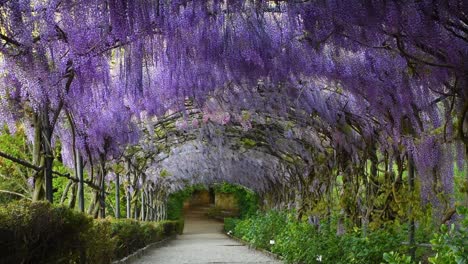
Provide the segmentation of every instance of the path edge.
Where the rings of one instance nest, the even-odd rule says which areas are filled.
[[[133,253],[119,260],[113,261],[112,264],[128,264],[135,260],[140,258],[148,251],[159,247],[164,245],[177,237],[177,235],[172,235],[172,236],[165,238],[164,239],[150,244],[140,249],[139,249]]]
[[[235,240],[242,244],[246,246],[251,250],[260,252],[268,256],[280,261],[284,262],[284,261],[283,257],[279,255],[265,249],[258,247],[255,246],[249,242],[237,237],[224,232],[223,233],[223,234],[234,240]]]

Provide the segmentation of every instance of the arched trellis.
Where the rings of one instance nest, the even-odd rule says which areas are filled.
[[[288,175],[301,175],[290,181],[304,183],[322,174],[332,176],[319,179],[321,183],[340,177],[346,213],[356,224],[359,218],[366,223],[370,217],[395,218],[387,202],[380,206],[372,197],[383,195],[385,201],[393,201],[399,206],[405,205],[397,191],[407,186],[413,194],[416,178],[420,181],[422,201],[440,209],[443,215],[438,217],[443,223],[453,216],[453,162],[456,148],[459,168],[465,171],[468,150],[467,123],[468,104],[466,64],[467,26],[465,1],[449,1],[441,4],[434,1],[369,1],[359,3],[348,1],[155,1],[141,3],[97,1],[62,1],[1,1],[0,42],[2,76],[0,103],[1,122],[14,130],[17,122],[24,123],[33,146],[32,162],[19,162],[32,166],[36,200],[45,197],[52,202],[52,162],[56,156],[52,139],[60,139],[68,155],[63,155],[83,187],[83,169],[85,162],[90,174],[89,185],[100,188],[89,212],[104,206],[105,178],[110,162],[119,161],[121,156],[139,156],[134,152],[124,150],[138,142],[137,149],[146,145],[136,124],[144,114],[164,120],[168,111],[178,112],[182,117],[155,132],[164,142],[156,144],[166,150],[194,137],[198,133],[183,133],[191,112],[185,101],[193,101],[202,114],[195,123],[206,119],[223,125],[222,136],[212,138],[223,142],[223,136],[236,138],[243,130],[252,131],[247,142],[285,162]],[[134,171],[143,171],[145,166],[139,164]],[[3,158],[16,159],[5,153],[1,153]],[[161,151],[146,149],[145,153],[157,153]],[[101,205],[96,207],[100,191]]]
[[[174,172],[169,172],[165,170],[163,182],[169,179],[165,192],[169,194],[168,189],[178,190],[189,183],[210,183],[223,180],[244,185],[266,195],[271,194],[279,194],[275,197],[271,197],[273,202],[272,206],[281,206],[290,207],[295,204],[300,211],[310,211],[319,200],[324,198],[328,193],[333,191],[333,185],[334,177],[340,173],[339,166],[344,168],[340,171],[344,174],[353,169],[346,167],[363,158],[344,160],[340,164],[338,155],[356,155],[356,151],[364,149],[356,149],[354,153],[341,150],[339,145],[335,146],[330,143],[332,131],[322,132],[332,127],[316,121],[311,124],[321,124],[318,131],[298,137],[290,134],[294,131],[299,134],[318,129],[308,124],[300,123],[300,118],[295,125],[300,124],[304,127],[291,127],[292,118],[288,119],[289,123],[279,117],[275,118],[268,113],[264,114],[271,120],[276,120],[268,123],[262,121],[261,113],[257,112],[257,119],[252,118],[250,128],[245,130],[240,122],[232,121],[228,124],[220,124],[213,121],[209,121],[197,128],[190,128],[176,125],[177,122],[184,122],[194,117],[202,120],[202,111],[192,107],[186,112],[179,112],[168,115],[167,119],[160,119],[149,127],[147,122],[143,122],[145,132],[149,138],[144,139],[145,143],[138,145],[139,151],[153,154],[154,158],[148,163],[150,170],[144,173],[147,180],[149,174],[156,178],[164,168],[163,162],[167,159],[173,159],[184,164],[195,164],[218,168],[210,157],[187,151],[183,152],[185,156],[193,156],[193,160],[184,160],[179,152],[174,153],[174,149],[182,148],[195,142],[212,146],[206,148],[221,149],[239,152],[251,150],[264,154],[263,159],[277,159],[278,167],[282,166],[282,173],[261,174],[259,169],[250,169],[262,176],[252,182],[242,181],[243,177],[235,178],[222,178],[230,171],[199,171],[196,166]],[[218,152],[216,157],[220,165],[228,162],[222,158],[222,154]],[[351,212],[358,219],[361,212],[356,208]],[[265,181],[265,188],[258,188],[254,185]],[[155,150],[164,151],[164,155],[157,155]],[[361,171],[352,171],[358,174],[366,169],[361,166]],[[194,177],[205,174],[205,179]],[[302,190],[297,195],[291,190]],[[315,136],[323,134],[322,140]],[[316,177],[320,173],[324,174],[322,178]],[[211,165],[206,164],[207,160],[211,160]],[[150,134],[149,129],[157,131]],[[359,126],[355,120],[353,126]],[[314,189],[310,190],[311,185],[315,185]],[[330,162],[322,162],[328,158]],[[351,178],[356,175],[348,174]],[[305,202],[302,206],[299,202]]]

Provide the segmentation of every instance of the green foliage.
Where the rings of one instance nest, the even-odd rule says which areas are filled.
[[[116,188],[115,183],[112,183],[107,185],[107,190],[109,194],[107,195],[106,196],[106,213],[109,215],[116,217]],[[126,214],[126,205],[125,186],[121,184],[120,187],[120,194],[119,198],[120,204],[119,202],[120,217],[125,216]],[[85,188],[85,204],[87,204],[86,200],[87,196],[86,190],[90,191],[90,188]],[[91,199],[90,197],[87,199]]]
[[[159,224],[162,226],[163,234],[165,236],[170,236],[176,234],[182,234],[183,232],[184,224],[184,220],[182,219],[178,220],[165,220],[158,223]]]
[[[169,220],[178,220],[183,219],[183,207],[184,203],[192,194],[195,190],[200,190],[205,189],[205,187],[201,185],[193,185],[182,190],[171,194],[169,196],[167,204],[167,216]]]
[[[167,204],[167,213],[168,219],[174,220],[183,218],[183,207],[184,201],[188,198],[191,193],[190,191],[190,194],[184,191],[180,191],[169,195],[168,201]]]
[[[257,247],[264,248],[282,256],[287,263],[381,263],[383,260],[383,253],[399,247],[403,238],[399,234],[398,230],[392,228],[380,229],[368,232],[365,237],[359,229],[341,236],[336,235],[336,229],[331,226],[327,223],[322,223],[319,229],[305,221],[297,221],[292,214],[275,211],[269,211],[243,220],[229,219],[225,219],[225,231],[233,230],[233,235],[247,241]]]
[[[24,195],[28,198],[32,189],[27,182],[28,177],[32,175],[32,171],[28,171],[25,167],[21,166],[11,161],[0,157],[0,190],[5,190]],[[26,136],[23,129],[21,127],[15,134],[11,134],[6,128],[0,128],[0,150],[7,151],[9,155],[25,160],[31,160],[32,158],[30,151],[26,142]],[[0,203],[5,203],[22,198],[18,195],[14,195],[2,192],[0,192]]]
[[[403,254],[396,252],[390,251],[392,252],[386,253],[384,253],[383,258],[386,262],[386,263],[393,264],[414,264],[410,256],[407,256]]]
[[[150,243],[158,241],[165,237],[173,235],[183,229],[183,221],[141,222],[130,220],[119,220],[111,219],[95,220],[86,215],[62,206],[54,206],[45,202],[30,203],[25,201],[11,203],[0,209],[0,263],[77,263],[84,259],[89,263],[109,263],[114,259],[118,259],[128,255]]]
[[[158,241],[164,238],[180,232],[180,221],[143,222],[141,222],[131,219],[119,219],[111,221],[111,235],[116,241],[115,259],[120,259],[147,245]]]
[[[92,236],[80,234],[86,234],[92,229],[93,223],[92,219],[84,215],[68,209],[64,207],[53,207],[46,202],[32,203],[22,201],[11,203],[0,210],[0,228],[2,249],[6,251],[1,254],[7,263],[64,263],[70,260],[79,260],[80,250],[85,249],[87,241],[83,238]]]
[[[358,230],[344,235],[340,240],[340,244],[346,251],[345,253],[346,259],[345,263],[379,263],[383,261],[383,253],[390,251],[396,248],[399,248],[404,239],[402,230],[393,230],[392,226],[387,227],[368,232],[367,236],[361,236],[362,232]]]
[[[434,234],[430,242],[432,247],[433,254],[434,255],[428,258],[429,263],[436,264],[464,264],[468,263],[468,209],[464,207],[459,207],[457,210],[457,214],[461,216],[460,226],[457,227],[453,224],[449,226],[445,225],[442,225],[439,232]],[[404,255],[392,252],[384,254],[384,258],[387,263],[394,264],[410,264],[414,263],[409,256]]]
[[[270,240],[274,240],[283,230],[287,222],[287,218],[285,213],[276,211],[270,211],[265,214],[261,215],[257,215],[254,217],[245,219],[245,220],[238,222],[234,230],[234,235],[252,243],[254,246],[266,249],[270,249],[271,247]]]
[[[253,140],[248,138],[241,138],[240,142],[245,148],[249,149],[254,147],[258,144]]]
[[[111,227],[111,232],[112,236],[116,239],[116,258],[119,259],[128,255],[140,248],[145,247],[148,237],[152,236],[151,231],[152,233],[151,227],[147,226],[140,226],[137,220],[129,219],[120,219],[112,222]],[[144,235],[146,230],[146,236]],[[157,231],[154,232],[157,233]]]
[[[224,218],[224,229],[226,233],[232,234],[236,226],[241,220],[236,218],[232,218],[226,217],[228,218]]]
[[[85,257],[88,263],[110,263],[115,256],[115,251],[119,249],[117,249],[117,243],[116,239],[112,235],[112,223],[107,219],[103,220],[93,220],[93,224],[88,231],[82,230],[80,235],[80,239],[85,242],[82,246],[85,250]]]
[[[177,234],[182,235],[184,230],[185,223],[184,219],[178,219],[180,220],[176,220],[177,226],[176,228]]]
[[[463,217],[461,224],[458,228],[453,224],[449,226],[442,225],[439,233],[436,233],[431,241],[432,247],[435,252],[437,252],[434,257],[429,257],[429,262],[433,264],[450,264],[455,263],[459,264],[464,263],[468,263],[468,208],[462,207],[457,208],[457,213]]]
[[[290,214],[287,223],[282,231],[275,239],[275,245],[272,249],[272,252],[282,255],[286,261],[292,263],[296,262],[313,263],[317,263],[320,259],[325,263],[339,263],[344,253],[340,244],[340,238],[333,233],[326,230],[319,231],[315,226],[303,221],[296,221]]]

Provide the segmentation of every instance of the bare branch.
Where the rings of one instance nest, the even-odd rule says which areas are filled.
[[[54,171],[52,173],[57,176],[66,178],[75,182],[79,182],[79,179],[76,178],[72,176],[68,173],[65,174]],[[92,182],[88,180],[85,180],[82,182],[86,184],[93,189],[98,190],[99,190],[100,192],[101,188]],[[108,194],[107,191],[106,194]]]
[[[30,162],[23,160],[19,158],[14,157],[4,152],[0,151],[0,157],[2,157],[9,160],[36,171],[40,171],[42,168],[32,164]]]
[[[28,200],[32,200],[32,199],[20,193],[15,192],[6,190],[0,190],[0,193],[4,193],[14,195],[19,196]]]

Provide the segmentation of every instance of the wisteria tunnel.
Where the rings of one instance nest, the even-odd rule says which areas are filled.
[[[461,0],[205,0],[0,0],[0,263],[166,263],[468,263],[468,2]],[[247,250],[247,245],[264,251]],[[151,250],[154,244],[167,245]],[[208,200],[202,206],[197,199]]]

